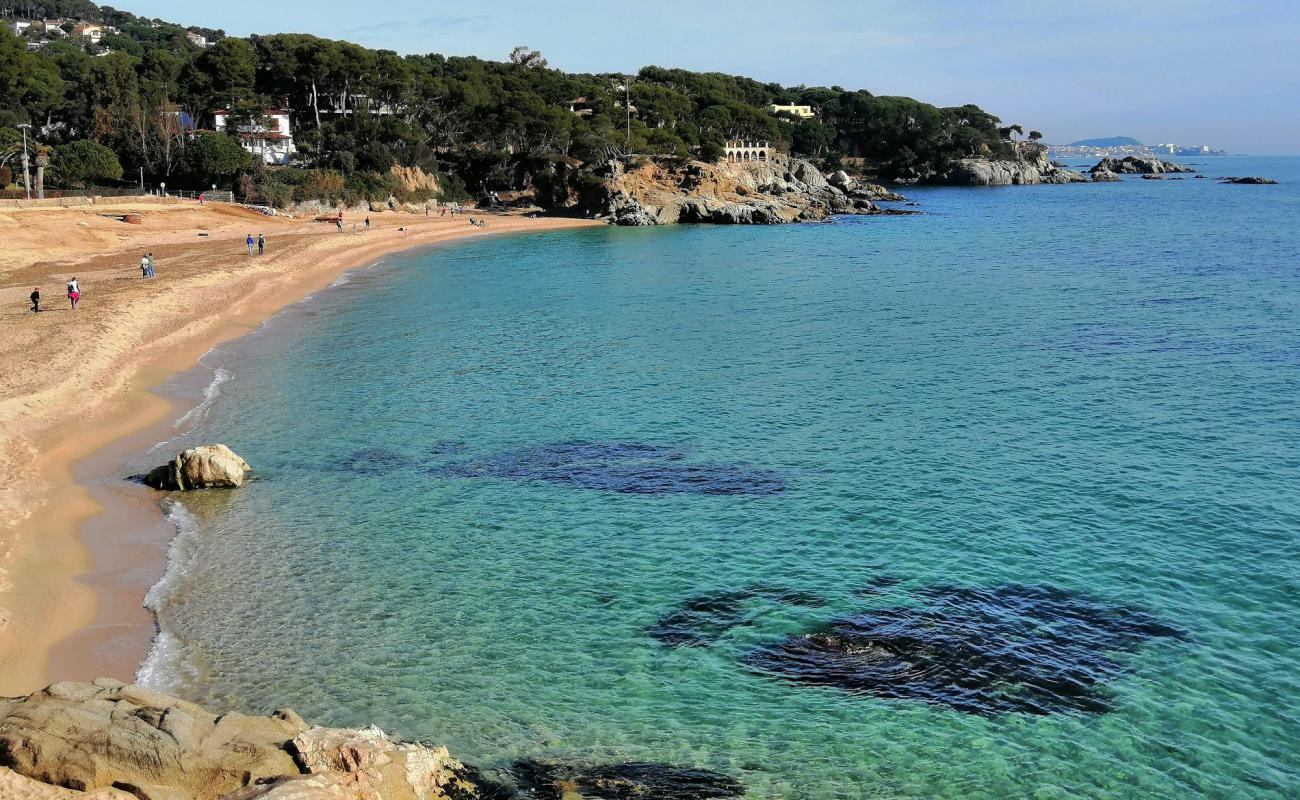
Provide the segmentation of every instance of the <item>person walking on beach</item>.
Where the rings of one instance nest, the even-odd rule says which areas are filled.
[[[342,215],[340,214],[336,220],[336,227],[338,232],[341,233],[343,232],[343,224]]]
[[[32,309],[33,313],[39,313],[40,295],[39,287],[35,287],[29,297],[32,304]]]
[[[252,256],[254,252],[255,241],[252,234],[248,233],[246,240],[246,244],[248,252],[248,255]]]
[[[147,262],[147,269],[146,271],[147,277],[151,279],[157,276],[155,272],[153,254],[150,252],[146,254],[145,258]]]
[[[257,247],[259,256],[264,254],[266,243],[265,237],[263,233],[259,233],[257,240]]]
[[[140,264],[142,272],[142,278],[147,280],[150,276],[150,261],[149,254],[147,253],[142,256]]]
[[[71,307],[75,312],[80,296],[79,284],[76,277],[73,277],[68,284],[67,293]]]
[[[365,230],[368,232],[370,229],[371,225],[369,216],[366,216],[364,222]]]

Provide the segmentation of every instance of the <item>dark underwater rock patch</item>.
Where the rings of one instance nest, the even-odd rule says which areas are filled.
[[[813,593],[768,586],[755,586],[737,590],[724,590],[696,595],[686,599],[678,608],[661,617],[648,631],[649,635],[668,647],[705,647],[713,644],[728,631],[751,624],[774,603],[807,607],[821,607],[825,601]],[[769,601],[757,606],[749,602],[758,599]]]
[[[364,475],[381,475],[393,472],[410,466],[412,462],[409,456],[387,448],[377,447],[367,447],[355,451],[339,459],[336,466],[339,470]]]
[[[727,775],[702,769],[686,768],[650,762],[635,762],[612,764],[592,764],[525,759],[512,763],[507,773],[522,795],[543,800],[559,800],[567,794],[603,800],[717,800],[743,797],[746,788],[741,782]]]
[[[985,589],[940,586],[917,590],[925,605],[882,608],[835,619],[819,630],[760,647],[745,656],[745,663],[756,669],[803,685],[824,686],[886,699],[914,700],[943,705],[968,714],[993,715],[1014,712],[1030,714],[1103,713],[1112,707],[1104,686],[1127,671],[1114,654],[1135,650],[1142,642],[1159,637],[1184,638],[1186,633],[1140,610],[1110,605],[1090,597],[1047,586],[1008,585]]]
[[[708,495],[775,494],[787,488],[784,479],[773,471],[738,464],[687,461],[687,451],[679,447],[635,442],[601,442],[573,441],[509,449],[487,457],[434,468],[433,474],[446,477],[483,478],[544,482],[577,488],[635,494],[687,493]]]

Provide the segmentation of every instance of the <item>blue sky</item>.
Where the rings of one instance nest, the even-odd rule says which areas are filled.
[[[941,105],[975,102],[1007,121],[1042,130],[1053,143],[1095,136],[1132,135],[1146,142],[1208,143],[1242,153],[1300,153],[1300,0],[1080,0],[1066,3],[1053,0],[810,0],[800,3],[770,0],[619,2],[468,0],[456,3],[404,0],[358,3],[353,0],[225,0],[200,4],[167,0],[117,0],[112,4],[135,13],[223,29],[232,34],[305,32],[408,53],[470,54],[500,59],[517,43],[541,50],[553,66],[572,71],[633,71],[646,64],[725,72],[785,83],[865,88],[877,94],[904,94]]]

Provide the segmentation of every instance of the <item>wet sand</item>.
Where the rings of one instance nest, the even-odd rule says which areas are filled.
[[[159,512],[157,493],[116,479],[125,458],[166,437],[180,411],[178,401],[151,392],[174,374],[191,369],[211,347],[253,330],[272,314],[333,282],[339,274],[397,250],[477,235],[548,230],[599,224],[584,220],[530,219],[517,215],[486,215],[488,228],[472,228],[465,219],[384,212],[372,214],[373,230],[353,232],[350,214],[344,231],[305,219],[271,218],[234,206],[134,202],[74,209],[0,209],[0,228],[8,256],[0,267],[0,475],[0,696],[32,692],[54,680],[108,676],[129,680],[147,651],[153,632],[153,620],[140,601],[162,570],[172,529]],[[83,296],[77,311],[70,310],[63,288],[72,276],[79,278]],[[266,233],[267,255],[248,257],[243,237]],[[154,252],[158,278],[145,282],[138,271],[141,254]],[[132,226],[102,214],[141,212],[144,224]],[[43,310],[36,316],[28,310],[27,294],[39,285]]]

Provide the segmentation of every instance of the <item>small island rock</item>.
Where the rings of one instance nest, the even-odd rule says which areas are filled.
[[[1252,177],[1227,177],[1223,179],[1222,183],[1244,185],[1276,185],[1278,181],[1263,177],[1256,176]]]
[[[248,474],[253,470],[245,461],[222,443],[186,449],[170,462],[151,470],[144,478],[144,483],[153,488],[166,491],[182,491],[206,488],[238,488],[243,486]]]
[[[1092,182],[1119,182],[1122,180],[1116,173],[1106,170],[1092,172]]]
[[[1095,173],[1107,171],[1119,174],[1152,174],[1175,173],[1195,173],[1194,169],[1177,163],[1158,159],[1134,156],[1128,156],[1122,159],[1105,158],[1092,168],[1089,172]]]

